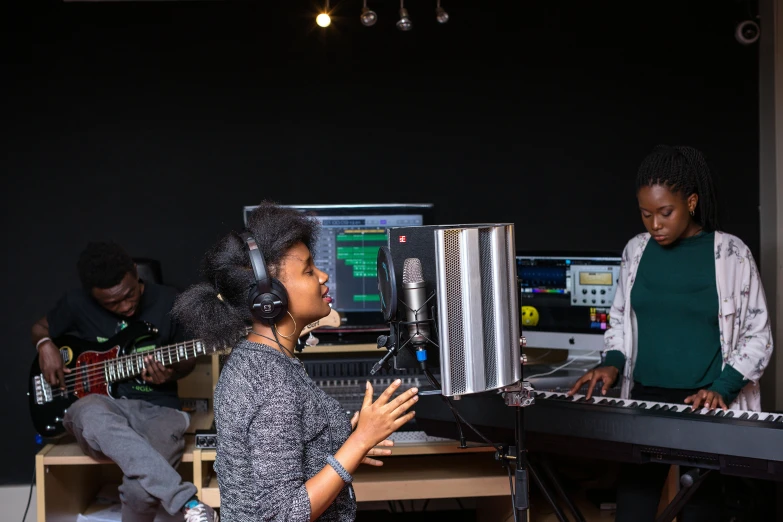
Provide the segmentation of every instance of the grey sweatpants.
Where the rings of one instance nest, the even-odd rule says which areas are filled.
[[[78,444],[85,453],[95,458],[107,458],[115,462],[123,472],[123,482],[119,489],[123,522],[152,522],[160,504],[170,514],[175,515],[197,491],[194,485],[183,481],[175,468],[181,460],[184,450],[184,434],[189,424],[187,414],[171,408],[154,405],[146,401],[112,398],[100,395],[88,395],[70,406],[63,421],[65,428],[76,437]]]

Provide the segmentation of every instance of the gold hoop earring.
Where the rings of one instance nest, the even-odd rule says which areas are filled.
[[[274,324],[275,331],[282,337],[288,339],[290,339],[296,332],[296,328],[297,328],[295,319],[294,318],[290,312],[287,312],[288,314],[291,318],[294,323],[294,328],[293,330],[290,334],[286,335],[278,331],[277,324]]]

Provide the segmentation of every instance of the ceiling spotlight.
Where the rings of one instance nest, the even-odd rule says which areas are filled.
[[[330,9],[329,4],[329,0],[326,0],[325,10],[316,17],[316,21],[317,25],[324,28],[328,27],[331,23],[331,19],[329,13]]]
[[[436,18],[439,23],[444,24],[449,21],[449,16],[447,12],[442,8],[440,4],[441,4],[440,0],[437,0],[437,6],[435,11],[436,13]]]
[[[404,7],[404,0],[401,0],[400,4],[400,8],[399,15],[400,13],[400,18],[396,23],[397,28],[402,31],[408,31],[412,29],[412,23],[409,17],[409,13]]]
[[[361,23],[365,26],[371,26],[375,24],[377,20],[377,15],[374,11],[370,10],[367,6],[367,0],[364,0],[364,4],[361,13],[360,17]]]
[[[319,26],[324,28],[329,26],[331,24],[331,20],[330,16],[326,13],[320,13],[316,18],[316,22]]]

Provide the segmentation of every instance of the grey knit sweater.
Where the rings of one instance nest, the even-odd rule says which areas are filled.
[[[317,387],[306,373],[302,363],[268,346],[242,340],[236,345],[221,371],[214,399],[215,421],[218,438],[216,467],[221,499],[220,517],[224,522],[248,522],[265,521],[308,522],[311,514],[310,502],[304,483],[325,467],[327,456],[336,452],[347,439],[351,431],[349,418],[337,402]],[[352,489],[346,485],[318,521],[346,522],[355,520],[356,506]]]

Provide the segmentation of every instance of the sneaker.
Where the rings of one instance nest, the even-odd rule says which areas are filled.
[[[197,500],[192,500],[185,504],[183,509],[185,522],[219,522],[219,517],[213,508]]]

